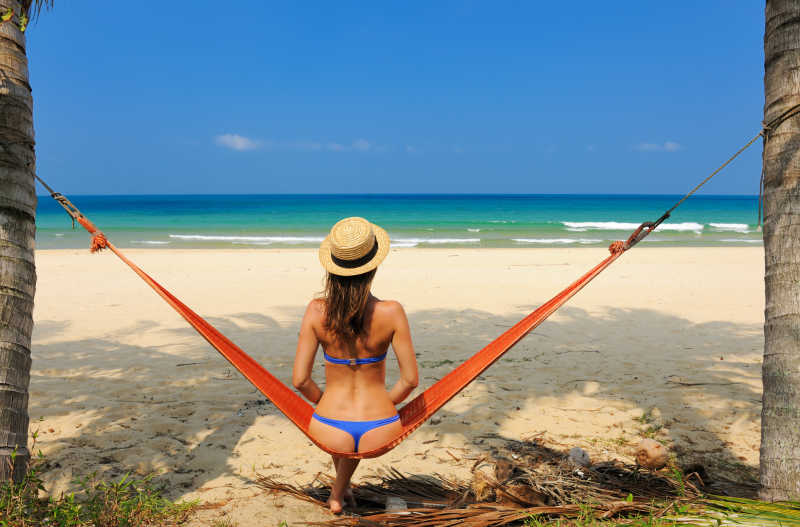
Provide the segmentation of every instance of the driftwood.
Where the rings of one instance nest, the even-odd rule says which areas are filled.
[[[617,461],[602,462],[588,467],[578,466],[571,462],[567,454],[548,448],[537,438],[532,441],[508,442],[504,449],[473,461],[471,481],[456,481],[438,474],[432,476],[404,475],[393,469],[379,474],[375,479],[352,487],[357,507],[345,509],[349,515],[314,524],[334,526],[357,525],[420,526],[424,527],[464,525],[470,527],[486,527],[518,523],[532,516],[575,518],[589,514],[598,519],[635,515],[661,516],[674,510],[676,506],[697,499],[702,481],[696,474],[683,475],[680,471],[662,472],[649,471]],[[332,477],[320,474],[308,485],[301,487],[280,483],[276,478],[260,475],[257,483],[270,493],[285,493],[326,508]],[[399,503],[406,507],[400,510],[387,510]]]

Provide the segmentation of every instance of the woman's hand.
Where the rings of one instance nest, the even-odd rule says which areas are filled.
[[[319,300],[314,300],[308,305],[301,324],[293,370],[292,384],[310,401],[315,404],[319,402],[322,392],[311,376],[315,356],[319,345],[319,341],[314,328],[314,320],[321,315]]]

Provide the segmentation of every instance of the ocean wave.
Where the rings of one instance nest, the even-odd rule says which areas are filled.
[[[481,238],[398,238],[391,240],[392,246],[399,246],[396,244],[418,244],[422,243],[433,244],[446,244],[469,243],[479,243]]]
[[[151,245],[167,245],[171,243],[167,241],[142,240],[134,240],[130,243],[138,244]]]
[[[745,234],[750,232],[749,225],[745,224],[727,223],[709,223],[709,226],[719,231],[732,232],[730,231]]]
[[[591,239],[555,238],[513,238],[512,241],[519,243],[551,244],[573,244],[571,243],[586,244],[601,243],[605,240],[599,239]]]
[[[577,232],[584,232],[588,230],[634,230],[639,227],[640,223],[614,222],[571,222],[561,221],[562,225],[566,226],[568,231]],[[658,230],[666,231],[669,230],[676,231],[684,231],[701,232],[703,229],[703,225],[695,222],[685,222],[681,223],[666,223],[659,225]]]
[[[718,241],[722,242],[731,243],[761,243],[764,241],[760,239],[721,239]]]
[[[480,232],[481,229],[477,228],[467,228],[467,231],[470,232]]]
[[[236,236],[214,235],[193,235],[169,234],[170,238],[185,240],[210,241],[241,242],[259,242],[282,243],[292,244],[307,243],[320,243],[324,239],[323,237],[303,236]]]

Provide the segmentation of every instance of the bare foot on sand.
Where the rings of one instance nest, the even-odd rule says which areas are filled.
[[[342,497],[336,497],[332,495],[330,497],[327,501],[330,511],[334,514],[341,514],[344,505],[347,505],[351,507],[355,507],[355,498],[352,489],[348,488],[344,492]]]
[[[342,513],[343,509],[343,505],[341,499],[335,499],[332,495],[327,501],[327,505],[332,513],[338,515]]]

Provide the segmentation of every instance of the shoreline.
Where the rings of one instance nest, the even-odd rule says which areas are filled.
[[[579,445],[598,458],[630,459],[631,446],[646,433],[666,443],[681,460],[718,461],[750,470],[757,464],[760,433],[760,366],[763,347],[763,247],[666,248],[650,247],[626,254],[449,403],[438,414],[387,455],[361,464],[356,482],[389,465],[405,473],[467,475],[471,463],[455,462],[447,450],[459,457],[487,452],[504,440],[538,436],[564,450]],[[47,473],[47,487],[53,494],[70,488],[72,477],[94,471],[115,477],[131,469],[139,474],[155,473],[168,482],[171,497],[228,503],[202,517],[213,520],[223,509],[240,526],[317,516],[316,507],[287,497],[267,497],[252,482],[256,473],[272,474],[287,482],[309,483],[318,472],[330,472],[330,458],[317,449],[134,274],[114,258],[102,258],[84,249],[36,250],[38,276],[30,396],[31,431],[40,430],[38,446],[58,468]],[[609,254],[603,247],[512,249],[399,249],[391,252],[375,277],[374,290],[379,297],[400,299],[408,313],[420,368],[420,389],[428,386]],[[321,290],[323,274],[314,249],[126,249],[141,267],[280,378],[288,383],[300,319],[307,302]],[[397,378],[394,358],[388,361],[387,384]],[[313,377],[321,378],[320,360]]]

